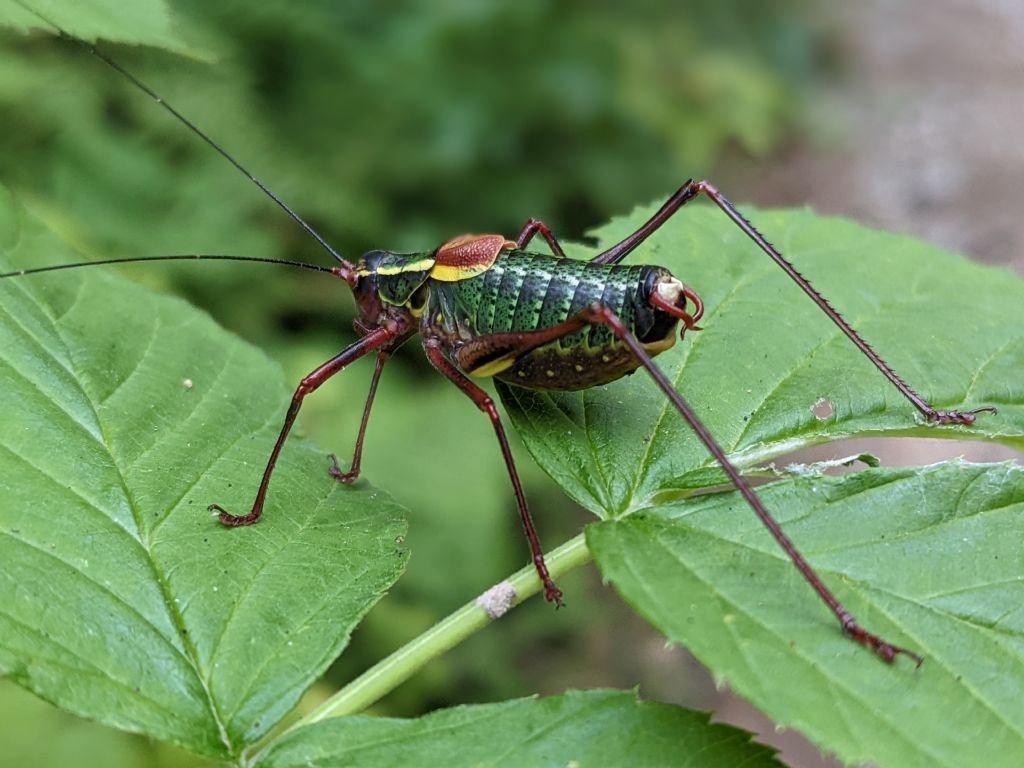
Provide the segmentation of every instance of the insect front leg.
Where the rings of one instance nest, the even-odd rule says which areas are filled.
[[[218,512],[220,523],[230,527],[250,525],[258,521],[261,517],[271,477],[278,458],[290,432],[305,396],[316,390],[327,380],[364,355],[398,338],[401,334],[401,329],[389,327],[380,327],[362,338],[316,369],[304,378],[297,387],[285,417],[284,423],[270,456],[260,483],[251,511],[245,515],[234,515],[218,504],[211,504],[208,510]]]
[[[423,337],[423,347],[431,364],[464,392],[491,419],[513,487],[522,522],[531,550],[532,560],[539,577],[545,588],[545,597],[547,601],[555,603],[556,607],[562,607],[562,592],[554,583],[549,574],[536,530],[526,501],[503,426],[498,412],[492,398],[449,361],[442,350],[442,342],[437,338]]]
[[[789,276],[876,367],[914,406],[928,421],[941,424],[973,424],[979,412],[997,413],[996,407],[987,406],[968,411],[942,410],[935,408],[905,382],[784,256],[709,182],[690,180],[674,193],[646,223],[619,243],[595,257],[591,262],[601,264],[616,264],[656,231],[686,203],[701,195],[710,198],[726,215],[738,227]]]
[[[524,249],[536,234],[540,233],[547,243],[555,255],[561,258],[565,257],[564,252],[551,230],[546,223],[541,220],[534,218],[530,218],[524,226],[516,238],[516,244],[518,249]]]
[[[375,366],[357,437],[352,461],[348,472],[343,472],[340,468],[335,454],[330,454],[331,466],[328,473],[338,481],[345,484],[352,484],[358,477],[360,472],[363,443],[370,413],[384,365],[390,357],[390,349],[383,349],[378,352]]]

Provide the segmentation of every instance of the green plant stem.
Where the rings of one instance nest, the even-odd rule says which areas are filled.
[[[300,728],[327,719],[356,713],[371,705],[413,675],[430,661],[449,650],[494,620],[486,611],[471,601],[372,667],[282,733],[278,739]],[[546,560],[551,576],[555,579],[590,561],[592,557],[582,533],[546,555]],[[540,591],[542,586],[531,564],[505,579],[515,590],[514,606]]]

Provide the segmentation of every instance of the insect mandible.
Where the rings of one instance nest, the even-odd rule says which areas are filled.
[[[373,249],[354,263],[343,258],[309,224],[200,129],[107,55],[43,18],[63,37],[79,44],[120,73],[224,157],[278,205],[338,262],[331,268],[285,262],[330,273],[348,285],[356,298],[359,340],[309,373],[297,386],[248,512],[237,515],[217,504],[209,505],[225,526],[247,526],[260,520],[276,464],[305,398],[357,359],[375,352],[376,363],[348,471],[343,471],[333,457],[328,472],[337,481],[350,484],[358,477],[365,433],[381,373],[392,352],[417,334],[430,364],[460,389],[488,417],[496,433],[536,569],[548,601],[561,605],[562,594],[550,577],[495,401],[471,378],[495,378],[513,386],[555,391],[583,389],[609,383],[643,367],[720,465],[733,484],[839,622],[843,632],[889,663],[902,653],[920,664],[919,654],[890,643],[857,623],[791,542],[701,421],[652,360],[689,331],[699,331],[704,306],[698,294],[665,268],[651,265],[624,265],[620,263],[687,203],[701,196],[707,197],[784,271],[929,422],[970,425],[980,411],[996,412],[988,406],[968,411],[937,410],[909,387],[772,244],[709,182],[691,180],[682,185],[647,222],[618,243],[586,262],[568,259],[548,225],[531,218],[513,239],[499,234],[462,234],[429,251],[407,253]],[[86,265],[70,264],[0,274],[5,278]],[[554,256],[527,250],[537,234],[545,240]],[[181,256],[107,260],[99,263],[196,258]],[[237,260],[266,261],[244,256]]]

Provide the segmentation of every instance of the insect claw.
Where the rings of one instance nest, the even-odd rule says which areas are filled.
[[[328,455],[331,465],[328,470],[329,475],[339,482],[348,485],[352,484],[358,477],[358,471],[354,468],[348,472],[342,472],[336,455],[332,453]]]
[[[964,412],[960,411],[948,411],[934,410],[927,413],[926,417],[928,421],[940,424],[953,424],[972,425],[976,420],[976,415],[985,412],[994,414],[998,413],[998,409],[993,406],[985,406],[973,410]]]
[[[908,649],[886,643],[883,643],[881,648],[875,650],[877,654],[887,663],[892,663],[897,656],[903,654],[915,662],[915,668],[919,668],[923,665],[924,658],[920,655]]]
[[[971,415],[977,415],[975,414],[986,412],[984,413],[998,414],[998,408],[994,406],[983,406],[968,412],[967,413]]]
[[[261,514],[257,511],[253,511],[246,515],[235,515],[229,512],[219,505],[214,503],[208,506],[208,511],[218,513],[219,522],[226,527],[234,527],[247,526],[253,524],[259,520]]]
[[[556,611],[557,610],[566,606],[562,598],[563,592],[552,583],[547,586],[545,590],[545,597],[546,601],[554,603]]]
[[[845,613],[841,621],[843,631],[847,636],[873,650],[878,657],[886,663],[891,664],[899,654],[905,655],[914,661],[916,667],[920,668],[924,660],[922,656],[908,649],[888,643],[878,636],[860,627],[849,613]]]

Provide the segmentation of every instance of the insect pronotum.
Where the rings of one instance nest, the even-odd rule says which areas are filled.
[[[674,388],[652,358],[675,344],[676,332],[697,331],[704,307],[698,294],[663,267],[619,263],[689,201],[706,196],[768,256],[772,259],[929,422],[970,425],[980,411],[996,412],[991,406],[968,411],[939,411],[914,391],[721,193],[707,181],[686,181],[641,228],[587,262],[568,259],[547,224],[531,217],[514,239],[496,234],[462,234],[431,250],[413,253],[373,250],[354,263],[345,259],[302,218],[205,133],[113,59],[24,5],[61,36],[83,47],[118,72],[231,163],[338,262],[332,267],[240,256],[155,256],[51,266],[0,274],[5,278],[114,262],[203,258],[245,261],[270,261],[332,274],[353,290],[359,312],[354,324],[361,338],[308,374],[297,386],[248,512],[237,515],[216,504],[209,505],[225,526],[246,526],[260,520],[277,461],[305,397],[357,359],[376,352],[376,364],[348,471],[343,471],[332,455],[329,473],[338,482],[350,483],[358,477],[365,432],[381,372],[394,349],[417,334],[430,364],[468,396],[492,423],[510,478],[535,567],[548,600],[560,606],[562,594],[549,575],[496,404],[470,377],[494,377],[511,385],[543,390],[574,390],[610,383],[642,366],[724,470],[729,479],[839,622],[843,632],[889,662],[902,653],[920,664],[922,657],[861,627],[802,556],[682,396]],[[526,250],[537,234],[546,241],[554,256]]]

